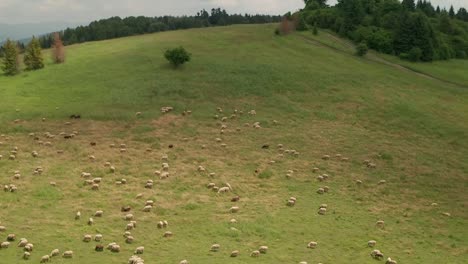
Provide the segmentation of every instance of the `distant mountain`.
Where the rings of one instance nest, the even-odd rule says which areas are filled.
[[[67,22],[48,22],[44,23],[39,23],[17,24],[0,24],[0,43],[4,41],[8,38],[15,40],[28,39],[34,35],[38,36],[43,34],[65,29],[68,27],[77,27],[77,26],[86,24],[88,23],[81,23],[77,22],[73,23]]]

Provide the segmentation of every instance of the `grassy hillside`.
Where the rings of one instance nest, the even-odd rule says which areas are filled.
[[[466,89],[372,60],[355,57],[349,52],[316,43],[311,33],[278,37],[273,35],[274,25],[248,25],[161,33],[67,47],[67,64],[48,65],[44,70],[24,73],[12,78],[0,76],[0,156],[0,184],[17,184],[17,193],[0,192],[0,224],[8,229],[0,234],[0,240],[13,233],[34,243],[31,261],[36,263],[54,248],[74,251],[74,259],[55,258],[52,263],[125,263],[137,246],[145,246],[143,257],[147,263],[178,263],[183,259],[200,263],[373,263],[367,241],[377,240],[376,248],[401,263],[463,263],[468,253],[466,195],[468,168],[468,93]],[[164,49],[180,45],[193,52],[193,61],[179,70],[173,70],[162,57]],[[84,234],[104,234],[103,245],[116,241],[123,248],[120,253],[94,252],[95,242],[85,243],[81,241]],[[122,237],[126,225],[120,207],[130,205],[138,225],[132,232],[136,242],[127,245]],[[21,263],[22,250],[15,244],[0,251],[0,258],[10,263]],[[99,191],[91,191],[80,176],[83,170],[103,179]],[[170,178],[162,180],[153,172],[161,169],[163,154],[168,154]],[[219,195],[205,187],[212,182],[219,186],[229,182],[234,191]],[[268,253],[257,258],[249,257],[250,252],[263,245],[270,247]],[[95,224],[89,227],[85,221],[97,210],[104,210],[103,218],[94,217]],[[276,144],[283,144],[285,149],[299,151],[299,156],[279,152]],[[141,212],[146,200],[155,200],[152,212]],[[159,220],[169,220],[169,228],[161,230],[155,227]],[[66,141],[59,133],[79,132],[75,138]],[[223,122],[219,118],[234,114],[234,108],[245,112]],[[163,115],[159,109],[164,106],[174,106],[174,112]],[[326,215],[316,214],[320,204],[328,204]],[[17,160],[7,160],[15,145],[18,149]],[[298,198],[295,207],[285,206],[290,196]],[[108,145],[126,143],[127,153]],[[45,168],[42,176],[31,173],[37,165]],[[221,244],[220,253],[208,251],[213,243]],[[367,158],[377,165],[374,170],[361,163]],[[148,179],[155,180],[154,189],[143,188]],[[330,175],[327,181],[319,182],[316,177],[324,173]],[[321,195],[315,192],[325,185],[331,190]],[[306,248],[309,241],[318,241],[317,249]],[[82,120],[68,120],[70,114],[81,114]],[[238,259],[228,257],[232,250],[240,250]],[[104,162],[114,164],[117,172],[111,173]],[[228,213],[233,205],[241,207],[238,213]],[[173,238],[162,238],[165,231],[173,231]],[[114,184],[123,177],[128,181],[124,186]],[[239,203],[229,201],[235,194],[241,197]],[[383,229],[375,226],[378,220],[386,221]],[[75,211],[81,211],[82,219],[74,220]],[[57,135],[52,139],[44,137],[45,131]],[[20,180],[12,177],[17,169],[21,172]],[[193,111],[192,115],[182,116],[184,109]],[[330,38],[325,38],[332,45],[342,45]],[[252,128],[253,122],[260,122],[261,129]],[[331,160],[322,160],[322,155],[331,155]],[[32,150],[40,154],[36,159],[31,156]],[[199,166],[206,167],[206,172],[196,171]],[[229,224],[231,218],[238,219],[236,224]],[[223,107],[223,113],[216,112],[216,107]],[[343,162],[336,154],[350,159]],[[255,117],[246,113],[256,109]],[[221,135],[222,124],[228,126]],[[40,140],[29,137],[33,132]],[[51,142],[50,147],[38,142]],[[293,169],[292,178],[285,177]]]

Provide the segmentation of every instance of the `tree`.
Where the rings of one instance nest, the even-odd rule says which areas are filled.
[[[366,43],[365,42],[361,42],[361,43],[357,45],[356,50],[356,55],[361,56],[361,57],[367,54],[368,50],[368,47]]]
[[[60,35],[57,31],[55,34],[54,32],[54,43],[52,46],[52,52],[51,52],[54,63],[59,64],[64,63],[65,61],[65,49],[60,37]]]
[[[313,35],[318,35],[318,31],[317,22],[315,22],[313,28]]]
[[[414,11],[415,9],[415,4],[414,0],[403,0],[402,3],[403,8],[409,11]]]
[[[176,68],[185,63],[190,61],[191,59],[191,54],[186,51],[183,47],[177,47],[179,48],[170,49],[166,50],[165,54],[164,55],[167,60]]]
[[[299,31],[303,31],[307,30],[307,25],[304,17],[302,16],[300,16],[296,19],[298,19],[296,29]]]
[[[33,36],[32,40],[30,42],[27,46],[25,51],[24,60],[25,65],[27,70],[37,70],[43,68],[44,68],[44,64],[39,40]]]
[[[455,16],[455,14],[454,9],[452,4],[449,10],[449,14],[450,18],[454,18]]]
[[[19,71],[19,66],[18,49],[14,42],[8,39],[5,43],[3,47],[4,52],[4,56],[2,65],[2,69],[6,75],[14,75],[18,73]]]
[[[408,55],[408,59],[411,61],[415,62],[420,61],[423,54],[421,53],[423,53],[421,49],[417,47],[414,47],[409,51]]]

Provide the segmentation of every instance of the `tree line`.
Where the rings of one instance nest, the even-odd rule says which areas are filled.
[[[69,45],[79,43],[117,38],[172,30],[230,25],[235,24],[255,24],[279,22],[282,16],[267,15],[229,14],[224,9],[214,8],[209,12],[203,9],[194,16],[174,16],[146,17],[142,16],[121,18],[117,16],[92,22],[86,26],[80,26],[76,28],[68,28],[58,33],[66,46]],[[50,48],[53,43],[53,34],[47,34],[40,37],[39,40],[42,48]]]
[[[305,25],[297,29],[304,30],[311,27],[318,27],[333,30],[341,36],[348,38],[358,44],[363,44],[377,51],[398,56],[403,59],[418,61],[444,60],[453,58],[468,59],[468,13],[465,8],[461,8],[456,12],[452,5],[448,10],[439,6],[435,7],[427,0],[401,0],[343,0],[339,0],[335,6],[328,6],[326,0],[305,0],[306,7],[298,13],[299,25]]]

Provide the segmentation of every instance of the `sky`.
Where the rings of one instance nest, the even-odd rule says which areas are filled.
[[[89,22],[97,19],[115,16],[136,16],[140,15],[149,16],[172,15],[192,15],[203,8],[210,9],[213,7],[221,7],[225,9],[230,13],[251,13],[274,14],[283,14],[289,11],[296,11],[304,6],[303,0],[0,0],[0,23],[14,24],[31,23],[58,22]],[[449,6],[452,4],[455,8],[464,7],[468,9],[468,0],[430,0],[434,5]],[[329,4],[334,4],[337,0],[329,0]]]

